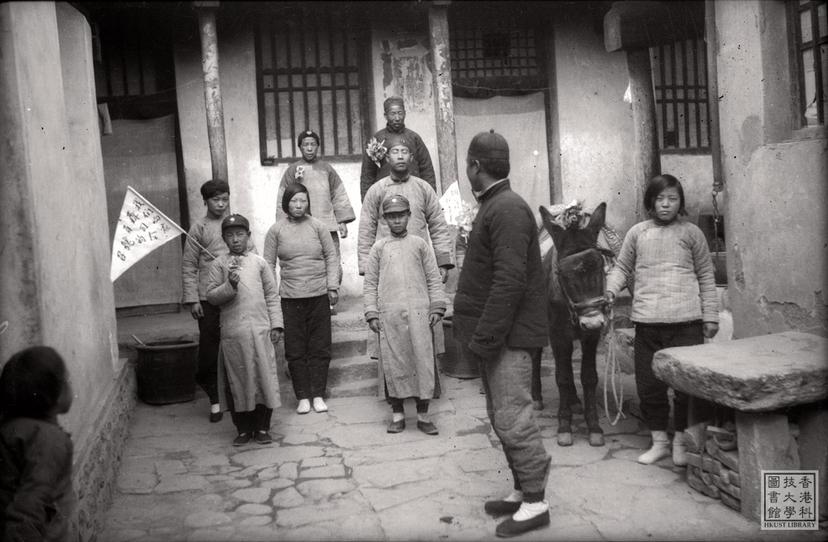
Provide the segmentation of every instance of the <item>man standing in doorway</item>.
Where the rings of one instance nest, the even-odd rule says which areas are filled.
[[[412,157],[409,174],[424,180],[436,191],[436,179],[433,166],[429,152],[421,137],[415,132],[407,128],[404,123],[406,114],[403,98],[394,96],[386,99],[383,105],[384,109],[384,115],[387,121],[387,126],[379,131],[373,136],[379,144],[385,141],[384,145],[388,150],[391,136],[396,135],[402,136],[412,144]],[[360,180],[361,186],[361,200],[364,200],[368,189],[378,180],[388,176],[391,169],[389,161],[384,159],[378,165],[366,151],[363,155]]]
[[[478,359],[490,422],[500,440],[514,480],[514,490],[503,499],[485,502],[485,511],[494,516],[510,516],[496,527],[496,536],[510,537],[549,525],[548,503],[544,498],[551,459],[544,448],[539,428],[534,417],[531,391],[532,355],[547,344],[547,324],[545,288],[536,223],[531,209],[523,199],[511,190],[508,176],[510,169],[508,144],[503,136],[492,131],[477,134],[471,141],[467,154],[467,176],[480,207],[473,224],[454,302],[454,334]]]

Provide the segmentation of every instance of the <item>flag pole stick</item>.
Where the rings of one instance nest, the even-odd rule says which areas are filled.
[[[130,186],[126,187],[131,191],[146,204],[161,216],[177,228],[180,232],[184,234],[199,248],[215,260],[217,257],[204,247],[191,235],[175,222],[168,217],[161,211],[145,198],[136,190]]]

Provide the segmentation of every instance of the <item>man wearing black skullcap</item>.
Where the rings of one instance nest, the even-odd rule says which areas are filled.
[[[536,222],[530,207],[520,196],[511,190],[508,176],[510,169],[508,144],[503,137],[493,131],[478,133],[472,140],[467,153],[467,174],[474,194],[480,204],[471,232],[454,302],[454,334],[478,359],[490,422],[499,438],[514,480],[514,490],[503,499],[485,502],[484,511],[495,516],[511,516],[497,526],[496,534],[501,537],[513,536],[548,525],[550,521],[545,491],[551,459],[545,450],[534,415],[531,392],[532,354],[547,344],[547,316],[544,304],[545,288]]]
[[[411,142],[412,159],[409,173],[424,180],[436,191],[436,178],[431,158],[428,149],[420,136],[415,132],[407,128],[404,123],[406,113],[402,97],[393,96],[386,99],[383,105],[384,109],[384,115],[387,121],[386,127],[378,131],[374,136],[378,144],[384,142],[384,148],[390,149],[388,144],[390,135],[401,135]],[[361,200],[364,200],[366,194],[371,185],[390,174],[390,165],[387,159],[379,160],[379,166],[368,153],[364,151],[360,179]]]

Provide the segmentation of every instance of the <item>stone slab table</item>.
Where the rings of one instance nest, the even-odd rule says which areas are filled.
[[[808,333],[786,332],[694,346],[669,348],[656,352],[653,362],[654,374],[675,389],[735,409],[741,484],[741,512],[747,517],[759,519],[761,514],[761,470],[801,469],[797,445],[788,428],[788,419],[782,409],[797,405],[820,402],[828,398],[828,339]]]

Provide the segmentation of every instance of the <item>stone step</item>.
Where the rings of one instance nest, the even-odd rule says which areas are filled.
[[[367,328],[358,330],[335,328],[332,332],[332,360],[342,359],[357,356],[366,356],[368,351],[369,342],[372,341],[376,342],[376,335]]]
[[[337,384],[345,384],[361,380],[372,380],[376,381],[378,374],[377,360],[369,358],[368,356],[363,355],[346,358],[333,358],[330,364],[328,374],[328,379],[329,385]]]
[[[329,398],[349,397],[368,396],[373,396],[377,394],[377,378],[372,379],[360,380],[337,384],[332,384],[329,380],[328,391]]]

